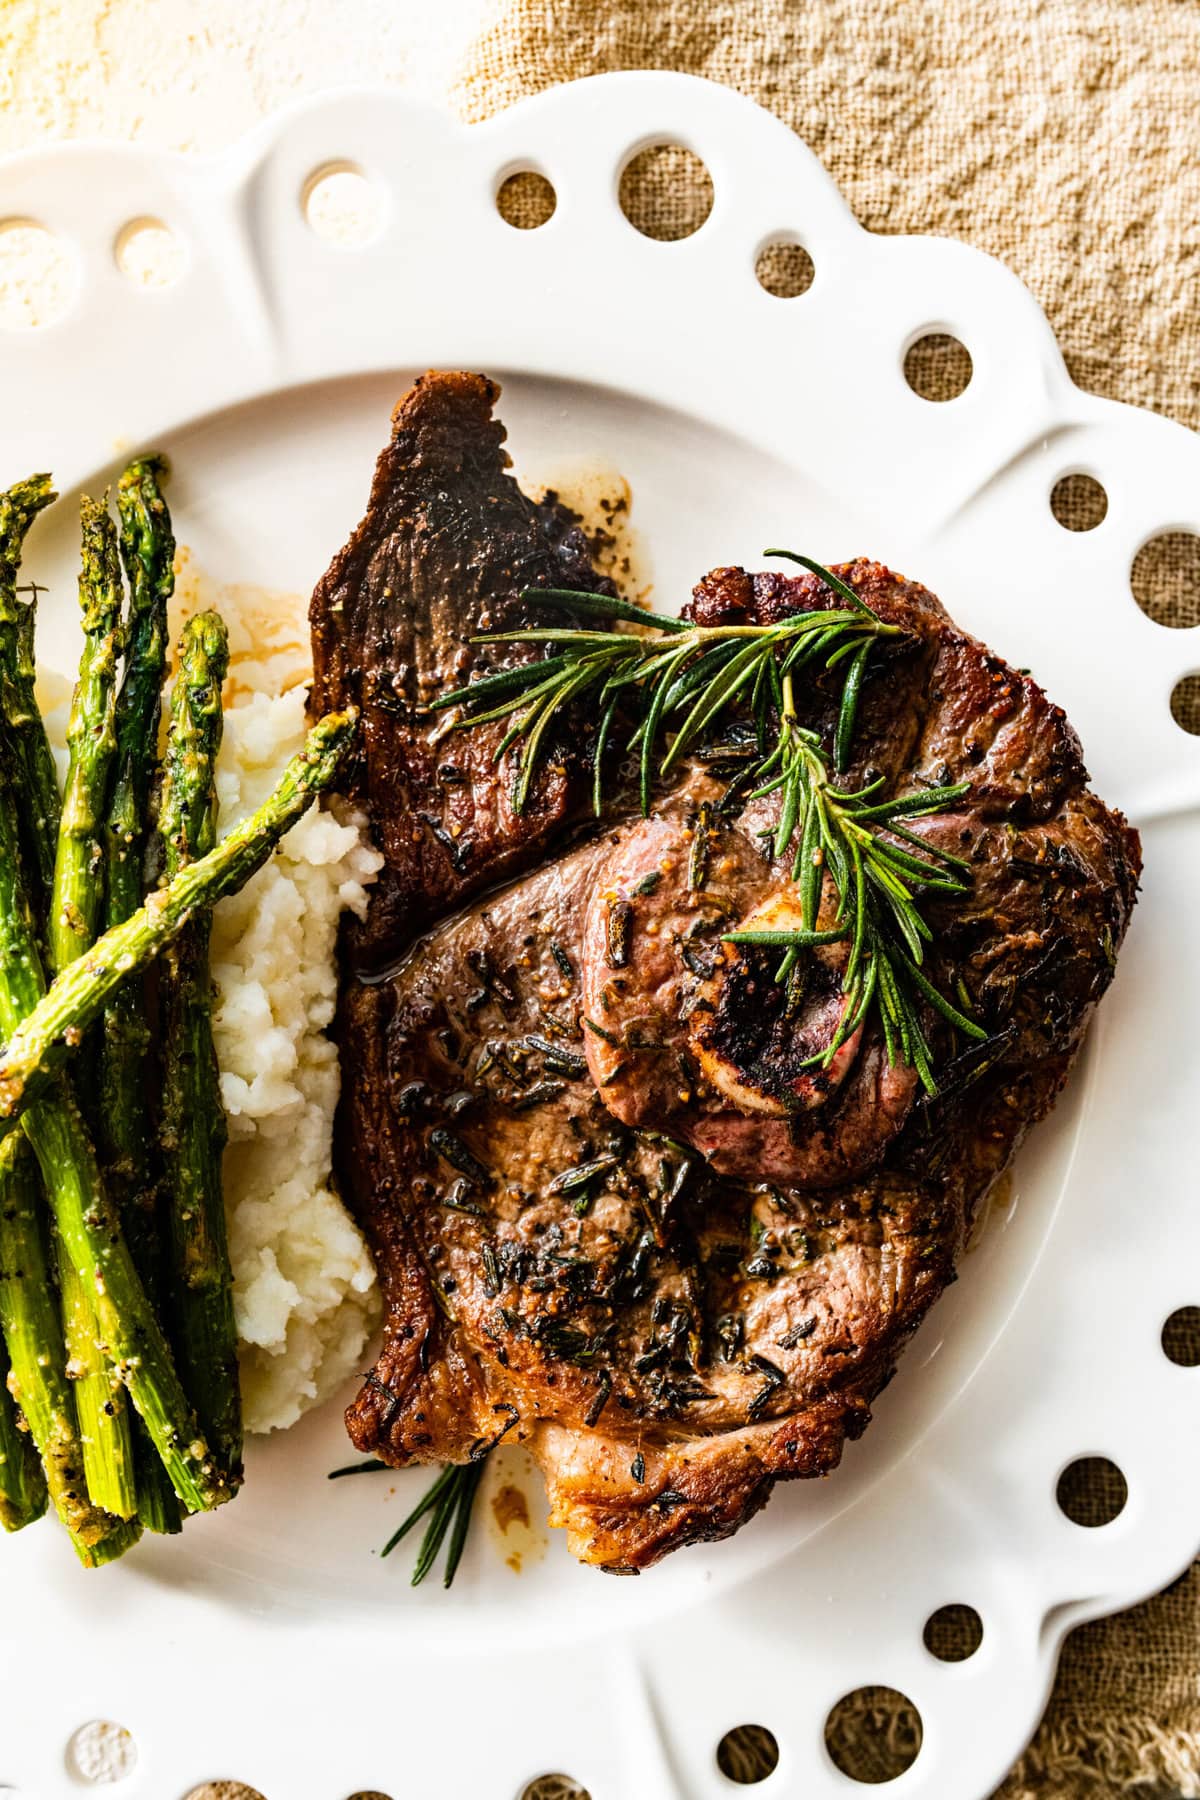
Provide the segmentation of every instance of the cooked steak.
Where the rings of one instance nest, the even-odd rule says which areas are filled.
[[[430,376],[401,403],[364,523],[313,599],[319,704],[362,699],[369,721],[352,789],[367,805],[388,869],[341,985],[339,1173],[375,1247],[387,1308],[383,1353],[347,1417],[354,1443],[394,1463],[472,1459],[498,1440],[526,1442],[543,1468],[556,1522],[579,1558],[617,1572],[638,1571],[678,1545],[728,1535],[764,1504],[776,1479],[827,1473],[864,1426],[905,1342],[950,1279],[978,1203],[1061,1088],[1126,929],[1140,872],[1137,836],[1089,791],[1076,735],[1040,688],[957,628],[927,590],[863,559],[836,572],[903,636],[868,666],[847,789],[883,774],[891,792],[970,781],[953,814],[914,821],[914,831],[969,861],[970,892],[928,901],[937,976],[988,1029],[987,1043],[965,1049],[931,1012],[940,1092],[928,1097],[910,1068],[891,1064],[871,1013],[823,1069],[812,1066],[839,1021],[844,943],[823,944],[808,957],[801,989],[776,984],[771,952],[722,941],[734,923],[788,928],[797,919],[791,873],[770,846],[778,795],[744,801],[718,751],[686,766],[646,819],[618,799],[602,827],[570,833],[589,719],[571,720],[528,815],[511,816],[509,758],[493,763],[497,726],[446,736],[420,703],[462,682],[472,631],[519,615],[521,585],[596,586],[582,535],[558,509],[528,503],[506,475],[487,382]],[[762,623],[831,604],[821,579],[717,570],[694,590],[692,618]],[[833,683],[818,675],[805,683],[804,720],[830,738],[837,708]]]
[[[534,623],[518,594],[526,586],[555,586],[611,593],[611,583],[593,573],[583,532],[553,496],[531,503],[508,473],[503,427],[491,417],[498,387],[482,375],[440,374],[420,379],[395,409],[391,440],[379,457],[366,516],[315,590],[310,611],[314,659],[313,712],[353,702],[363,714],[354,761],[341,780],[344,791],[368,807],[376,840],[386,860],[364,929],[352,931],[350,946],[356,965],[366,967],[392,954],[416,929],[538,850],[577,800],[576,757],[566,753],[542,774],[530,806],[518,817],[493,755],[504,728],[484,726],[466,738],[431,730],[421,707],[479,662],[470,637]],[[489,658],[496,668],[528,660],[532,651],[517,645]]]

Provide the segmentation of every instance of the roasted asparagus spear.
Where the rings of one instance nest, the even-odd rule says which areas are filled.
[[[167,886],[152,894],[135,915],[99,938],[92,949],[70,966],[12,1030],[0,1061],[0,1121],[10,1124],[40,1097],[55,1091],[55,1074],[124,981],[160,954],[196,912],[239,890],[266,860],[284,833],[331,783],[355,728],[355,713],[329,713],[310,730],[304,749],[291,759],[272,793],[256,812],[232,828],[208,855],[185,867]],[[0,1035],[7,1035],[1,1019]]]
[[[101,923],[104,887],[104,859],[100,833],[115,747],[114,712],[121,639],[122,583],[117,535],[106,504],[84,497],[81,503],[82,541],[79,592],[84,641],[67,732],[69,761],[55,855],[46,936],[50,972],[59,973],[93,945]],[[59,1267],[64,1322],[89,1494],[97,1506],[125,1520],[133,1516],[138,1506],[127,1398],[100,1345],[94,1305],[84,1275],[61,1253]],[[81,1084],[92,1085],[90,1060],[79,1072]]]
[[[123,473],[117,487],[121,550],[129,596],[123,671],[115,718],[116,752],[105,822],[105,929],[124,923],[142,905],[150,794],[157,770],[162,688],[166,670],[167,606],[173,587],[174,540],[169,513],[159,485],[167,467],[161,456],[133,460]],[[154,1070],[143,976],[136,974],[117,988],[105,1010],[99,1056],[99,1104],[96,1110],[97,1144],[106,1185],[120,1212],[133,1260],[151,1301],[159,1302],[161,1249],[157,1210],[158,1188],[151,1103]],[[139,1516],[152,1532],[176,1532],[182,1525],[179,1503],[140,1421],[133,1428]]]
[[[34,475],[0,494],[0,717],[8,724],[21,781],[25,815],[31,828],[23,834],[23,848],[31,863],[38,905],[47,904],[52,883],[60,807],[56,770],[34,694],[33,604],[22,601],[17,592],[17,578],[24,539],[37,514],[56,498],[49,475]]]
[[[229,1487],[219,1472],[177,1376],[169,1350],[132,1263],[116,1211],[104,1187],[95,1152],[71,1090],[61,1074],[52,1081],[45,1096],[27,1109],[21,1122],[38,1162],[61,1247],[87,1284],[95,1306],[102,1348],[126,1385],[182,1500],[192,1510],[207,1509],[230,1497]],[[0,954],[0,1034],[9,1040],[46,992],[36,924],[23,879],[11,792],[17,772],[6,742],[0,758]],[[62,979],[68,981],[88,964],[87,955],[69,966]]]
[[[11,1367],[4,1339],[0,1334],[0,1526],[7,1532],[16,1532],[41,1516],[46,1511],[47,1491],[43,1470],[30,1434],[19,1422],[18,1412],[8,1384]]]
[[[159,987],[163,1058],[160,1141],[175,1339],[181,1372],[211,1445],[231,1483],[242,1479],[242,1427],[236,1332],[221,1171],[227,1134],[212,1034],[209,953],[211,913],[194,915],[164,954]],[[158,821],[164,848],[164,876],[168,881],[215,846],[217,805],[215,767],[223,726],[222,687],[228,667],[228,635],[219,614],[205,611],[186,622],[180,641],[167,740],[164,779]]]
[[[40,1455],[50,1498],[82,1561],[87,1567],[111,1560],[135,1542],[140,1530],[136,1521],[126,1523],[98,1509],[89,1496],[75,1414],[75,1384],[67,1381],[61,1325],[43,1239],[41,1202],[36,1171],[24,1135],[17,1132],[0,1144],[0,1321],[11,1364],[10,1387],[28,1426],[28,1435]]]
[[[50,1493],[83,1561],[96,1562],[121,1554],[138,1532],[90,1503],[85,1480],[84,1450],[77,1423],[74,1384],[67,1381],[67,1336],[82,1359],[79,1368],[99,1359],[96,1406],[118,1405],[88,1320],[88,1300],[65,1255],[60,1258],[67,1292],[60,1317],[57,1294],[50,1283],[37,1218],[36,1177],[27,1168],[20,1173],[15,1211],[5,1208],[4,1231],[11,1232],[0,1261],[8,1282],[4,1326],[10,1332],[9,1355],[27,1424],[44,1461]],[[11,842],[20,852],[47,926],[60,814],[56,772],[35,696],[34,637],[36,590],[28,602],[18,598],[17,577],[24,537],[36,513],[54,498],[48,476],[34,476],[0,496],[0,725],[8,782],[2,794]],[[13,1287],[10,1279],[28,1266],[42,1269],[42,1287],[31,1281]],[[103,1413],[105,1427],[90,1434],[104,1440],[109,1414]]]
[[[117,534],[106,505],[84,497],[81,502],[82,543],[79,594],[84,640],[67,732],[69,762],[57,839],[49,913],[48,948],[51,965],[57,973],[91,945],[102,928],[104,869],[101,833],[110,774],[116,749],[115,708],[121,641],[122,586]]]

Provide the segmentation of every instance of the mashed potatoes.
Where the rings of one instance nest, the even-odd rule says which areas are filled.
[[[326,1035],[336,1000],[335,942],[340,914],[348,908],[360,914],[382,859],[371,846],[360,814],[313,808],[293,828],[249,885],[215,909],[212,942],[215,1041],[229,1134],[224,1177],[247,1430],[258,1433],[289,1425],[356,1370],[379,1311],[373,1266],[362,1238],[331,1185],[331,1135],[339,1082],[336,1049]],[[304,604],[294,597],[211,585],[200,578],[183,553],[179,560],[172,642],[185,615],[215,605],[230,627],[231,663],[218,782],[220,832],[257,807],[305,736],[305,688],[310,669]],[[64,773],[69,686],[49,679],[39,685],[43,709]]]
[[[374,1271],[362,1238],[330,1184],[332,1119],[338,1092],[337,1050],[326,1035],[336,999],[335,940],[342,910],[364,911],[367,888],[382,860],[368,842],[362,816],[313,808],[289,832],[276,854],[242,891],[220,903],[214,914],[212,969],[216,991],[214,1033],[229,1133],[224,1172],[247,1429],[260,1432],[289,1424],[353,1373],[378,1315]],[[210,595],[183,579],[184,605],[215,604],[230,625],[231,661],[224,740],[217,768],[221,832],[258,806],[305,735],[305,681],[309,671],[306,625],[298,604],[234,589]]]

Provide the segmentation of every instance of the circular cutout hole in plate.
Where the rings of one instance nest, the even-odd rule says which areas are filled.
[[[549,221],[555,212],[557,204],[556,190],[548,178],[538,170],[524,169],[510,174],[501,182],[496,194],[496,208],[505,222],[516,229],[523,230],[538,229]]]
[[[781,299],[797,298],[807,292],[812,285],[815,274],[813,259],[805,247],[796,240],[779,238],[764,245],[756,258],[755,271],[759,283],[768,294]]]
[[[825,1725],[825,1745],[831,1760],[842,1773],[858,1783],[876,1785],[894,1780],[911,1768],[919,1753],[923,1735],[922,1719],[913,1701],[897,1690],[883,1686],[857,1688],[843,1697],[831,1710]]]
[[[203,1783],[184,1796],[182,1800],[265,1800],[264,1796],[257,1790],[242,1782],[229,1779],[222,1779]]]
[[[921,398],[934,403],[944,403],[959,397],[967,388],[972,378],[973,364],[969,351],[959,339],[945,332],[927,332],[918,337],[907,349],[903,362],[903,373],[910,389]]]
[[[129,221],[118,234],[114,244],[114,259],[121,273],[136,286],[150,289],[170,287],[179,279],[186,267],[187,255],[182,241],[163,221],[149,216]]]
[[[1163,1352],[1172,1363],[1182,1367],[1200,1367],[1200,1306],[1186,1306],[1175,1311],[1165,1321],[1161,1336]]]
[[[138,1757],[137,1745],[130,1731],[116,1722],[107,1720],[92,1720],[80,1726],[72,1735],[67,1746],[66,1758],[68,1770],[77,1780],[90,1785],[111,1785],[126,1780],[136,1768]]]
[[[336,247],[350,249],[361,248],[379,236],[384,224],[386,205],[383,190],[355,163],[344,160],[324,164],[312,172],[304,183],[301,193],[301,209],[315,236]]]
[[[1075,532],[1086,532],[1094,529],[1102,523],[1108,510],[1108,495],[1102,484],[1095,477],[1083,472],[1073,472],[1062,477],[1055,483],[1050,496],[1050,507],[1054,517],[1065,529]]]
[[[679,143],[661,143],[644,148],[631,157],[621,172],[618,194],[624,216],[642,235],[658,241],[678,241],[694,235],[709,218],[715,197],[711,175],[700,156]]]
[[[51,231],[33,219],[14,217],[0,220],[0,327],[11,330],[34,329],[53,324],[68,311],[77,287],[77,264],[64,243]]]
[[[1173,530],[1155,535],[1139,549],[1132,564],[1130,581],[1135,600],[1142,611],[1156,623],[1174,629],[1185,629],[1200,625],[1200,535],[1187,531]]]
[[[1076,1525],[1090,1529],[1099,1528],[1113,1521],[1124,1510],[1128,1497],[1127,1481],[1118,1466],[1108,1458],[1092,1456],[1076,1459],[1063,1470],[1056,1487],[1056,1499],[1061,1512]]]
[[[983,1625],[979,1612],[966,1604],[950,1603],[935,1610],[926,1621],[923,1633],[923,1641],[927,1650],[939,1661],[950,1663],[965,1661],[976,1653],[983,1639]]]
[[[755,1785],[767,1779],[778,1766],[780,1754],[777,1739],[768,1728],[755,1724],[744,1724],[727,1731],[717,1746],[716,1761],[721,1773],[730,1781],[739,1785]]]
[[[1200,736],[1200,675],[1190,674],[1176,683],[1171,693],[1171,713],[1176,723],[1189,735]]]
[[[516,1800],[590,1800],[588,1792],[571,1777],[562,1773],[550,1772],[534,1778],[520,1792]]]

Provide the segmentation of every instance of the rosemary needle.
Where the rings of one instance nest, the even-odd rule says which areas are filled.
[[[464,1549],[477,1490],[483,1474],[483,1460],[460,1471],[460,1480],[456,1514],[447,1551],[443,1585],[448,1589],[452,1584]],[[417,1578],[414,1571],[414,1586]]]

